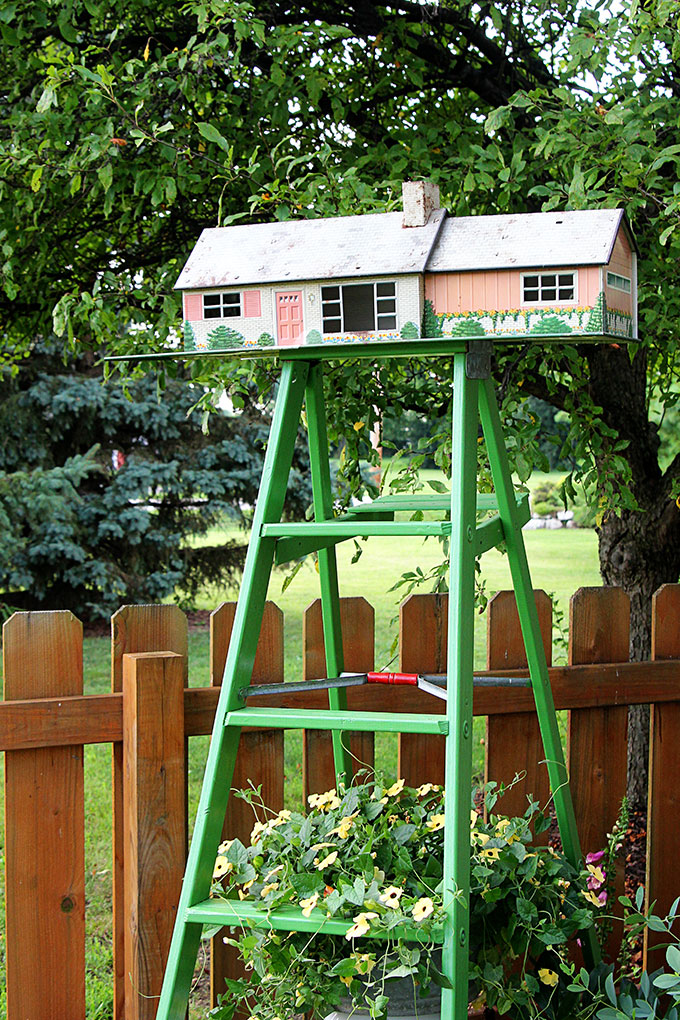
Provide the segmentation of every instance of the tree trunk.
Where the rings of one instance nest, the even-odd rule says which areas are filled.
[[[651,603],[654,592],[665,582],[677,583],[680,573],[680,511],[670,496],[672,478],[662,473],[658,460],[659,443],[656,426],[649,421],[646,394],[646,357],[640,351],[631,362],[626,348],[598,346],[589,353],[591,376],[591,396],[602,408],[604,421],[629,445],[623,453],[631,467],[632,476],[630,487],[640,509],[607,514],[598,529],[600,570],[604,584],[621,586],[631,598],[630,656],[632,661],[642,661],[649,658],[651,650]],[[629,709],[628,797],[632,811],[646,807],[649,739],[649,706],[634,706]]]

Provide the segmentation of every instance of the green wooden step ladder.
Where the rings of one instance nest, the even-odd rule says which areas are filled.
[[[446,738],[444,888],[462,890],[463,896],[443,897],[449,905],[439,935],[443,952],[442,970],[453,986],[442,991],[441,1020],[463,1020],[467,1017],[468,975],[469,818],[472,765],[474,563],[479,554],[504,542],[507,550],[558,824],[566,857],[578,866],[581,851],[521,529],[530,516],[526,496],[514,493],[489,366],[492,341],[425,341],[429,353],[449,355],[453,362],[452,479],[450,495],[386,495],[334,518],[322,376],[325,361],[339,357],[422,356],[422,341],[354,347],[280,350],[281,378],[232,633],[185,876],[157,1016],[159,1020],[184,1019],[203,925],[264,925],[285,930],[345,934],[352,922],[303,916],[299,907],[266,912],[255,903],[209,898],[213,869],[222,830],[242,726],[323,729],[331,731],[338,784],[352,780],[351,757],[343,732],[361,730],[444,734]],[[350,538],[389,535],[447,535],[450,549],[446,715],[348,712],[345,688],[328,688],[328,711],[245,706],[241,691],[249,685],[272,566],[317,551],[328,678],[337,677],[344,671],[335,545]],[[282,510],[302,408],[306,409],[315,519],[307,523],[282,523]],[[495,492],[477,496],[477,442],[480,421],[485,436]],[[421,509],[450,511],[446,521],[405,520],[396,513]],[[599,952],[593,933],[585,933],[587,959],[596,960]],[[478,524],[477,510],[493,514]]]

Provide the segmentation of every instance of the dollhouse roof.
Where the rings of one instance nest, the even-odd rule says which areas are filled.
[[[435,209],[424,226],[403,227],[401,212],[384,213],[208,228],[203,231],[176,283],[176,289],[200,289],[374,276],[569,266],[607,265],[622,223],[631,246],[637,250],[622,209],[458,217],[449,217],[443,209]]]
[[[446,212],[437,208],[422,227],[403,227],[401,212],[209,228],[203,231],[176,284],[176,289],[187,289],[246,285],[317,279],[338,279],[382,275],[423,274]]]
[[[597,210],[446,218],[427,266],[427,271],[444,272],[511,269],[584,265],[605,265],[609,262],[624,214],[622,209]],[[635,249],[634,240],[627,229],[628,240]]]

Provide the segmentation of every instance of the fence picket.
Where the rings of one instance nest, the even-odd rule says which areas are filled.
[[[627,706],[570,711],[568,721],[567,757],[578,830],[584,854],[603,848],[618,816],[626,790],[627,754]],[[617,662],[627,662],[629,657],[630,606],[629,597],[622,589],[611,587],[583,587],[573,595],[570,604],[569,664]],[[624,866],[621,862],[617,867],[611,904],[613,914],[621,914],[618,898],[624,892]],[[621,927],[615,924],[605,950],[611,959],[615,959],[621,939]]]
[[[345,671],[366,671],[374,668],[374,609],[362,596],[340,599],[341,620]],[[328,732],[316,730],[306,730],[303,735],[303,793],[305,800],[310,793],[322,792],[335,785],[331,738]],[[306,610],[303,619],[303,678],[307,680],[321,678],[327,675],[320,599],[315,599]],[[374,738],[372,733],[351,733],[350,746],[355,768],[372,767],[374,759]]]
[[[506,815],[523,815],[527,805],[527,796],[531,795],[543,806],[547,805],[550,793],[547,769],[543,762],[545,757],[536,712],[515,713],[511,716],[487,715],[485,766],[485,781],[511,783],[516,774],[525,774],[525,778],[516,783],[504,794],[499,809]],[[500,591],[490,600],[487,611],[487,669],[500,671],[527,667],[527,662],[514,591]],[[544,591],[535,590],[535,599],[547,665],[552,663],[552,606],[550,598]],[[538,842],[547,842],[547,832],[537,837]]]
[[[448,594],[420,594],[409,596],[400,607],[399,623],[400,631],[400,650],[399,669],[404,672],[427,673],[445,673],[447,668],[447,628]],[[444,784],[445,772],[445,737],[416,734],[400,734],[398,775],[406,781],[407,785],[418,786],[426,782]]]
[[[5,759],[6,928],[7,1020],[85,1018],[85,934],[83,745],[40,748],[7,752]],[[5,700],[28,699],[83,694],[82,625],[70,612],[15,613],[3,626],[4,694]]]
[[[255,785],[262,784],[262,796],[265,803],[274,810],[283,808],[284,780],[284,732],[280,730],[244,731],[241,735],[232,784],[235,789],[246,788],[251,780]],[[273,602],[266,602],[252,676],[252,682],[281,683],[284,677],[283,613]],[[212,686],[220,686],[235,614],[236,603],[224,603],[210,615],[210,673]],[[236,978],[244,974],[238,955],[233,947],[225,945],[221,934],[211,940],[210,988],[211,1004],[217,1005],[217,996],[225,991],[225,977]],[[242,800],[230,796],[223,831],[223,839],[238,838],[248,844],[254,820],[252,809]]]
[[[680,792],[678,788],[678,777],[680,773],[680,702],[651,705],[650,726],[650,765],[648,806],[646,887],[648,908],[656,900],[655,913],[664,916],[680,891],[678,887],[675,855],[677,851],[675,828],[671,821],[678,818],[680,810]],[[652,621],[652,660],[680,659],[680,584],[665,584],[653,596]],[[664,940],[662,934],[648,932],[645,948],[647,970],[653,970],[665,963],[665,952],[653,948]]]
[[[185,615],[176,606],[168,605],[123,606],[112,618],[112,626],[111,691],[120,692],[123,688],[123,656],[128,653],[171,651],[184,657],[185,668],[188,672],[188,628]],[[113,946],[114,968],[114,1020],[125,1020],[125,939],[126,923],[124,903],[125,878],[124,873],[125,848],[124,844],[123,769],[123,742],[115,742],[112,746],[113,846],[112,878],[113,882]]]
[[[172,652],[125,654],[123,659],[124,841],[126,852],[123,896],[127,929],[125,944],[125,1020],[154,1020],[172,933],[184,870],[186,853],[185,788],[186,765],[184,731],[177,723],[183,713],[185,658]]]

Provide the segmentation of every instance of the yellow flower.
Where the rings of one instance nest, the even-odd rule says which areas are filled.
[[[491,837],[487,833],[481,832],[475,832],[471,835],[474,841],[484,847]]]
[[[322,794],[312,794],[308,796],[308,802],[311,807],[317,808],[321,811],[338,808],[341,802],[337,796],[336,789],[334,788]]]
[[[257,843],[262,832],[267,830],[267,825],[259,821],[256,821],[250,835],[251,844],[255,844]]]
[[[404,890],[394,886],[390,886],[383,891],[380,895],[380,901],[389,908],[394,909],[398,908],[400,898]]]
[[[583,892],[583,896],[596,907],[602,906],[602,904],[594,892],[589,890]]]
[[[279,812],[277,816],[269,822],[269,827],[272,828],[279,826],[290,820],[291,816],[291,811],[287,809],[283,809],[283,810]]]
[[[471,808],[470,817],[470,825],[473,829],[479,818],[479,813],[475,810]]]
[[[558,974],[549,968],[541,968],[538,972],[539,979],[542,983],[551,987],[555,987],[558,983],[559,979]]]
[[[356,972],[363,975],[370,974],[376,964],[376,959],[369,953],[362,954],[355,952],[350,955],[356,962]]]
[[[226,854],[234,841],[232,840],[228,840],[221,843],[218,848],[218,854],[222,855]]]
[[[316,907],[319,897],[318,890],[310,897],[306,899],[302,899],[299,904],[302,909],[303,916],[308,917],[311,915],[312,910]]]
[[[413,907],[411,913],[417,923],[425,919],[433,913],[434,909],[433,901],[428,897],[421,897]]]
[[[318,870],[323,870],[326,868],[331,866],[337,859],[338,855],[338,851],[333,851],[328,855],[320,862],[317,857],[314,862]]]
[[[427,820],[426,825],[429,831],[436,831],[443,828],[445,824],[445,814],[437,814],[432,816]]]
[[[492,860],[497,860],[500,855],[500,849],[493,847],[487,847],[480,851],[480,856],[487,859]]]
[[[330,842],[323,842],[315,844],[309,850],[316,852],[321,849],[329,847],[334,847],[336,842],[332,841]]]
[[[225,856],[220,855],[216,859],[213,872],[213,878],[218,879],[231,872],[234,868],[233,863],[227,860]]]
[[[340,981],[348,987],[350,986],[353,980],[353,976],[340,976]]]
[[[417,793],[419,797],[423,797],[435,789],[434,785],[430,783],[426,783],[417,788]]]
[[[399,795],[402,791],[405,785],[405,781],[403,778],[396,781],[389,789],[385,791],[386,797],[394,797]]]
[[[332,835],[337,834],[342,839],[347,839],[354,823],[354,818],[356,817],[356,813],[352,814],[352,815],[343,817],[336,828],[330,831],[327,835]]]
[[[599,884],[603,884],[605,880],[605,875],[600,867],[589,864],[587,865],[587,869],[592,876],[593,880]]]
[[[269,883],[263,886],[260,894],[261,898],[265,898],[269,893],[275,890],[279,887],[279,883],[274,881],[273,883]]]
[[[345,936],[346,940],[350,940],[356,937],[360,937],[370,930],[370,921],[380,915],[374,912],[363,912],[353,918],[354,923],[347,932]]]

